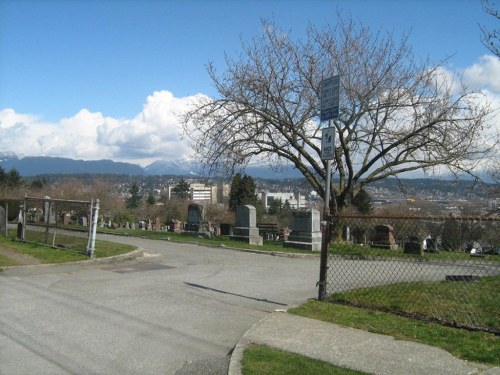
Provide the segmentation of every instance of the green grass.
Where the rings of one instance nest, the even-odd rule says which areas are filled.
[[[78,261],[83,260],[88,260],[89,258],[83,250],[77,250],[69,248],[55,248],[30,242],[23,242],[16,239],[12,233],[7,237],[0,237],[0,247],[5,247],[11,250],[39,259],[41,263],[47,264],[52,263],[61,263]],[[126,253],[135,250],[136,246],[108,242],[104,241],[96,241],[95,250],[94,254],[96,258],[102,258]],[[10,259],[5,260],[5,264],[1,264],[3,256],[0,260],[0,265],[6,266],[15,265]]]
[[[8,257],[4,256],[0,254],[0,267],[5,266],[13,266],[18,265],[18,263],[12,259]]]
[[[191,235],[170,232],[120,229],[98,228],[99,233],[136,236],[157,239],[169,239],[182,242],[194,242],[211,246],[222,246],[242,248],[260,251],[283,252],[301,254],[311,254],[311,251],[297,249],[284,247],[282,241],[270,241],[264,240],[263,246],[256,246],[247,244],[243,242],[232,241],[226,236],[220,236],[209,239]],[[423,257],[410,254],[405,254],[401,248],[397,250],[391,250],[351,244],[330,244],[330,254],[343,256],[356,259],[385,258],[383,257],[394,258],[429,260],[465,260],[469,261],[473,259],[485,261],[500,261],[500,256],[488,255],[472,258],[469,253],[457,252],[424,253]]]
[[[478,260],[500,262],[500,256],[496,255],[490,255],[472,256],[467,252],[455,252],[441,251],[438,253],[425,252],[422,256],[404,253],[402,247],[394,250],[359,245],[339,243],[331,244],[329,250],[331,255],[339,255],[357,259],[365,259],[385,257],[390,258],[401,258],[427,260],[463,260],[470,261],[471,259]]]
[[[402,283],[370,288],[355,289],[347,292],[333,294],[329,297],[331,301],[385,310],[389,310],[420,317],[431,317],[438,321],[465,326],[478,325],[500,331],[500,299],[498,295],[500,288],[500,277],[484,277],[475,282],[465,282],[449,281]]]
[[[294,375],[298,374],[309,375],[349,375],[366,374],[364,373],[338,367],[322,361],[313,359],[300,355],[260,345],[251,345],[245,350],[242,361],[242,375],[274,375],[278,374],[283,375]]]
[[[296,308],[289,310],[290,313],[341,325],[356,328],[375,333],[389,335],[401,340],[409,340],[441,348],[461,359],[493,365],[500,366],[500,344],[499,337],[485,332],[474,332],[406,318],[383,312],[367,310],[353,307],[318,301],[310,301]]]
[[[136,230],[118,229],[98,228],[99,233],[144,237],[154,239],[169,239],[175,241],[197,243],[210,246],[223,246],[236,248],[240,248],[259,251],[282,252],[300,254],[311,254],[311,251],[284,247],[282,241],[264,241],[263,246],[258,246],[252,245],[242,242],[230,240],[228,236],[218,236],[211,239],[198,236],[170,232],[150,231]],[[314,253],[319,255],[319,251]]]

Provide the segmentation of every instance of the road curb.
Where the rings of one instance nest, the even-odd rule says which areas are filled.
[[[248,340],[247,335],[253,328],[260,324],[264,320],[269,318],[273,313],[272,313],[264,317],[252,325],[243,335],[235,346],[232,352],[229,365],[228,371],[227,375],[242,375],[242,370],[241,363],[245,349],[247,348],[250,343],[250,340]]]
[[[6,266],[0,267],[0,270],[19,269],[26,268],[45,267],[67,265],[83,265],[81,266],[100,264],[106,264],[120,262],[135,259],[142,257],[144,253],[144,249],[139,248],[130,252],[109,257],[101,258],[97,258],[73,262],[53,263],[44,264],[28,265],[10,266]]]

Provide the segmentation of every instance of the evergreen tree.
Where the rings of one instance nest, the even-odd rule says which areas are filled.
[[[130,197],[126,199],[126,207],[129,209],[133,209],[137,208],[141,205],[142,195],[140,194],[140,190],[138,184],[134,182],[131,186],[129,190]]]
[[[190,195],[190,185],[188,181],[187,181],[183,178],[181,178],[181,179],[177,184],[172,190],[177,196],[183,199],[188,199]]]
[[[153,194],[153,193],[150,192],[147,197],[146,202],[149,206],[153,206],[156,202],[156,200]]]
[[[352,201],[353,204],[357,209],[360,213],[367,214],[371,213],[373,210],[373,205],[371,197],[369,193],[364,189],[360,189]]]
[[[252,177],[245,175],[242,177],[240,173],[237,173],[233,178],[231,185],[229,200],[229,207],[234,210],[237,206],[242,205],[250,205],[257,206],[257,200],[255,192],[255,183]]]
[[[0,165],[0,187],[6,187],[10,189],[14,189],[19,187],[23,185],[23,181],[19,172],[14,168],[12,168],[9,172],[5,172],[5,171]]]

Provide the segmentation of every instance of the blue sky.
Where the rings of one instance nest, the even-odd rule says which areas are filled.
[[[308,21],[320,27],[334,20],[337,9],[372,28],[393,32],[397,37],[408,32],[416,55],[423,58],[428,56],[435,61],[451,55],[446,67],[451,71],[462,71],[480,63],[482,57],[490,53],[480,42],[479,23],[491,29],[498,27],[494,18],[483,12],[480,0],[384,0],[341,1],[311,0],[243,0],[239,1],[167,0],[120,1],[116,0],[66,0],[46,1],[0,0],[0,118],[0,135],[4,130],[0,145],[0,151],[14,151],[25,154],[43,154],[87,159],[110,158],[146,164],[155,159],[154,149],[172,148],[169,153],[157,151],[157,159],[168,159],[188,152],[188,148],[176,146],[174,133],[175,121],[166,118],[164,105],[177,108],[182,107],[182,99],[199,93],[216,96],[204,67],[210,60],[223,70],[224,54],[234,55],[239,52],[241,38],[247,40],[261,32],[261,19],[274,19],[277,25],[299,37],[304,34]],[[92,141],[92,134],[100,132],[109,136],[106,144],[72,145],[79,136]],[[169,133],[147,151],[147,142],[154,142],[150,134],[141,140],[140,135],[154,131]],[[7,138],[6,127],[12,128],[8,133],[31,138],[12,150],[12,140]],[[128,139],[118,131],[120,127],[129,129],[134,138]],[[133,120],[142,115],[140,125]],[[500,92],[488,87],[496,96]]]

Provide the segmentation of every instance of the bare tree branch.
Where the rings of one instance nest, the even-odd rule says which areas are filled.
[[[242,54],[236,59],[226,58],[226,70],[220,75],[210,63],[207,70],[219,95],[218,99],[201,98],[183,120],[185,133],[192,139],[195,150],[211,171],[231,173],[246,166],[250,161],[261,161],[277,168],[288,163],[294,165],[318,194],[324,195],[325,163],[320,158],[319,94],[322,79],[338,73],[341,77],[340,113],[335,125],[338,139],[334,167],[338,177],[331,185],[332,213],[347,207],[355,194],[365,185],[381,179],[411,171],[441,168],[473,174],[480,162],[498,154],[498,130],[491,121],[494,112],[480,92],[470,91],[460,84],[460,76],[450,81],[440,65],[431,65],[428,61],[416,62],[406,36],[397,42],[391,34],[373,33],[367,28],[339,15],[337,23],[322,30],[310,25],[305,41],[295,41],[273,23],[263,22],[263,34],[248,42],[242,42]]]

